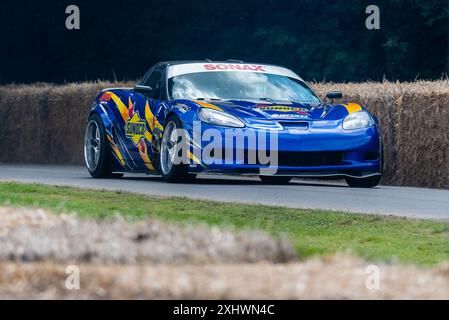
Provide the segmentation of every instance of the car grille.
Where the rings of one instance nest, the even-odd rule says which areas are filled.
[[[343,152],[338,151],[322,152],[299,152],[281,151],[278,155],[279,162],[279,166],[305,167],[314,166],[328,166],[341,165],[343,161]]]
[[[340,165],[343,163],[344,153],[340,151],[320,152],[304,152],[282,151],[278,151],[278,166],[295,167],[301,167],[324,166],[331,166]],[[244,164],[253,164],[248,159],[248,155],[245,151]],[[256,164],[260,165],[264,165],[257,158]]]
[[[344,152],[340,151],[311,152],[282,151],[278,151],[278,166],[295,167],[308,167],[331,166],[342,165],[344,158]],[[260,165],[264,166],[267,163],[263,163],[259,160],[258,153],[254,154],[256,157],[256,164],[253,158],[251,162],[249,159],[249,155],[246,149],[243,155],[244,157],[243,164],[256,165]],[[226,163],[225,158],[225,152],[223,149],[222,157],[221,159],[222,163]],[[236,160],[236,155],[234,152],[234,159],[231,163]],[[228,153],[232,154],[233,150]],[[271,158],[269,154],[267,156]]]

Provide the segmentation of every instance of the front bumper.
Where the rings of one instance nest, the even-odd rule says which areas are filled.
[[[193,173],[208,172],[231,174],[263,174],[269,169],[270,174],[318,178],[335,178],[348,176],[355,177],[365,177],[381,174],[382,168],[381,142],[379,128],[375,126],[364,129],[347,131],[333,123],[333,127],[317,126],[303,132],[283,130],[276,133],[276,141],[275,145],[270,144],[270,139],[266,135],[265,144],[256,139],[256,145],[250,138],[261,133],[259,129],[246,128],[244,134],[227,135],[224,129],[220,127],[222,140],[221,151],[212,153],[206,152],[209,141],[202,141],[196,144],[199,148],[194,148],[193,153],[197,155],[197,161],[192,161],[188,170]],[[203,133],[210,128],[217,130],[217,127],[205,125],[201,128]],[[271,159],[268,163],[266,155]]]

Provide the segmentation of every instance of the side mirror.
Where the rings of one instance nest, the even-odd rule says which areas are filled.
[[[151,95],[153,91],[153,89],[149,86],[139,85],[135,85],[134,87],[134,91],[147,95]]]
[[[328,96],[326,97],[332,100],[337,99],[341,99],[343,96],[341,91],[329,91],[331,92],[327,92],[326,96]]]

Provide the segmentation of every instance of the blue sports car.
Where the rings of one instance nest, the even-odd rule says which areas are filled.
[[[244,62],[236,60],[218,61],[205,60],[201,61],[173,61],[156,63],[133,88],[111,88],[102,90],[93,103],[88,119],[84,147],[85,161],[92,178],[102,178],[120,176],[127,172],[134,172],[161,175],[165,181],[174,182],[192,181],[198,173],[207,172],[246,175],[258,175],[264,183],[288,183],[293,177],[343,179],[352,187],[374,187],[380,182],[382,170],[382,147],[378,119],[365,108],[355,103],[340,104],[336,103],[324,104],[307,83],[291,70],[279,66]],[[328,92],[327,97],[332,101],[342,98],[342,92]]]

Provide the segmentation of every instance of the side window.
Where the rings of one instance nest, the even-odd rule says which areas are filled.
[[[153,89],[152,93],[151,98],[158,99],[160,99],[161,88],[162,84],[162,73],[159,71],[153,71],[145,80],[143,84],[143,85],[148,86],[149,86]]]
[[[153,71],[153,69],[151,69],[147,71],[144,75],[142,79],[140,80],[138,84],[141,85],[145,85],[145,84],[148,79],[150,75]]]

